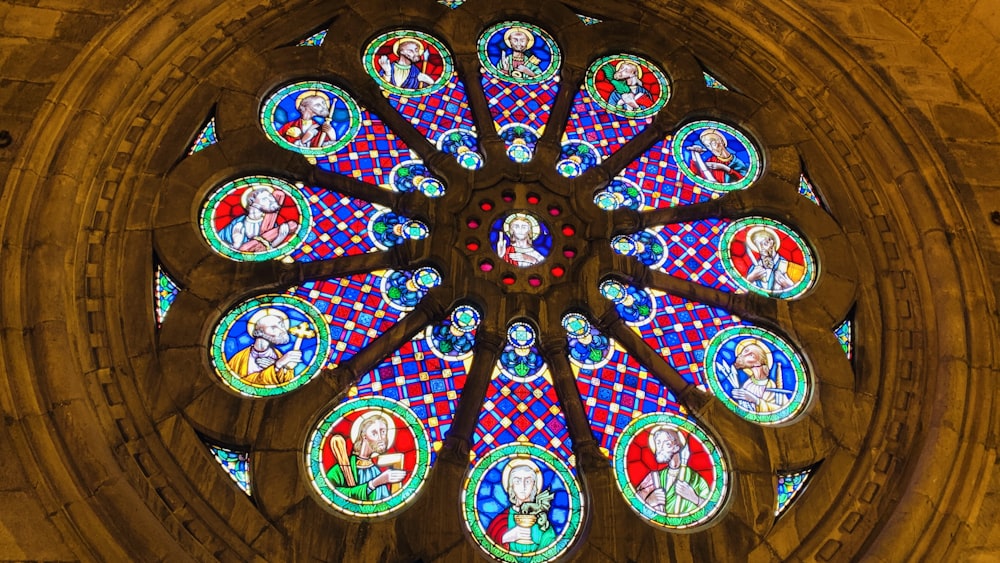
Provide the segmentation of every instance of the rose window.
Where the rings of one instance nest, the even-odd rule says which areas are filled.
[[[184,289],[219,306],[207,319],[198,359],[188,367],[192,413],[226,403],[242,414],[234,425],[265,419],[271,430],[243,444],[226,443],[232,429],[191,416],[246,493],[266,495],[266,483],[255,481],[256,460],[288,451],[287,480],[306,483],[308,501],[341,519],[394,519],[415,503],[441,459],[468,464],[448,501],[459,503],[465,531],[483,553],[499,561],[550,561],[580,545],[592,506],[582,472],[587,463],[611,474],[616,491],[640,519],[666,534],[714,528],[738,509],[772,517],[785,509],[821,458],[794,456],[796,463],[746,466],[762,433],[806,423],[824,397],[819,383],[848,364],[822,365],[808,359],[840,350],[830,326],[803,316],[827,301],[823,253],[843,236],[784,147],[774,148],[769,125],[733,111],[739,98],[683,50],[657,50],[619,38],[618,48],[589,53],[575,34],[606,24],[566,12],[572,21],[498,16],[464,35],[429,26],[390,25],[361,37],[341,22],[301,43],[275,50],[282,69],[269,76],[240,77],[247,91],[219,100],[204,132],[170,180],[189,189],[191,219],[157,233],[160,247],[181,240],[207,263],[227,262],[229,276]],[[239,170],[211,168],[212,151],[239,151],[252,144],[255,157]],[[167,310],[179,292],[162,268],[157,278],[158,321],[168,328]],[[816,326],[829,333],[828,346],[805,346],[800,335]],[[234,131],[226,117],[252,115],[255,127]],[[837,332],[849,347],[850,324]]]

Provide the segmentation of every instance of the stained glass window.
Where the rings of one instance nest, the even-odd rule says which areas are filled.
[[[179,287],[167,273],[160,264],[156,264],[154,275],[154,283],[153,294],[155,314],[157,325],[161,325],[166,317],[169,310],[180,291]]]
[[[823,204],[819,197],[815,188],[805,174],[800,175],[798,190],[799,193],[817,205],[823,206]]]
[[[703,75],[706,86],[710,88],[722,90],[730,90],[724,84],[715,77],[707,72],[703,72]]]
[[[714,401],[738,416],[743,427],[798,424],[817,397],[815,380],[826,366],[813,366],[805,359],[812,346],[797,339],[784,317],[772,312],[782,300],[811,300],[820,290],[822,248],[788,210],[759,204],[769,151],[765,127],[673,105],[717,87],[713,97],[735,96],[689,58],[687,66],[621,47],[575,59],[588,62],[572,85],[562,72],[564,33],[545,17],[511,20],[499,14],[473,33],[477,55],[463,54],[446,28],[384,27],[361,39],[333,27],[299,44],[338,40],[337,50],[360,57],[360,66],[343,80],[328,72],[265,80],[246,89],[265,93],[252,109],[261,143],[307,161],[313,173],[245,170],[205,179],[197,192],[198,226],[211,260],[248,263],[239,267],[273,266],[273,276],[220,300],[204,345],[211,369],[205,376],[229,399],[262,402],[324,386],[312,383],[332,372],[350,378],[317,409],[299,454],[313,499],[339,518],[390,518],[410,506],[445,453],[469,460],[460,494],[465,533],[493,560],[538,563],[561,557],[580,544],[588,509],[578,456],[594,443],[613,471],[617,490],[633,511],[657,530],[697,530],[722,522],[739,458],[726,455],[733,433],[717,432],[707,412],[691,405]],[[779,475],[778,513],[801,487],[806,477]],[[674,124],[640,136],[667,107]],[[836,330],[849,355],[850,321]],[[698,92],[673,95],[694,84]],[[485,158],[500,149],[508,158]],[[576,14],[588,26],[600,21]]]
[[[452,9],[455,9],[464,4],[466,0],[438,0],[438,3],[448,7]]]
[[[304,39],[296,44],[296,46],[313,47],[317,47],[321,46],[326,38],[327,30],[322,30]]]
[[[841,345],[845,354],[846,354],[849,360],[853,358],[852,320],[848,319],[837,326],[835,332],[837,338]]]
[[[206,444],[216,461],[221,465],[223,469],[242,491],[249,496],[251,491],[249,452],[231,449],[216,445],[206,443]]]
[[[800,494],[805,488],[815,468],[815,467],[804,470],[795,472],[782,472],[777,474],[777,505],[775,511],[775,517],[780,516]]]
[[[192,155],[218,142],[216,131],[216,124],[214,115],[212,115],[203,126],[200,132],[188,151],[188,155]]]
[[[590,26],[591,25],[595,25],[603,22],[602,20],[592,17],[580,14],[576,14],[579,19],[586,25]]]

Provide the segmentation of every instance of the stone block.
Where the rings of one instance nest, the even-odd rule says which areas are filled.
[[[61,11],[25,6],[12,6],[7,13],[0,28],[5,36],[45,39],[53,37],[57,26],[63,15]]]

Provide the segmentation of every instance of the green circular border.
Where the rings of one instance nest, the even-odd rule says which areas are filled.
[[[323,505],[333,509],[336,513],[362,519],[373,519],[387,516],[400,509],[413,500],[424,484],[430,469],[430,441],[424,424],[411,409],[402,403],[382,396],[368,396],[348,400],[341,403],[321,419],[310,434],[305,450],[305,468],[313,491],[324,501]],[[322,467],[322,445],[332,427],[348,413],[356,409],[386,409],[401,418],[413,431],[417,456],[414,474],[400,491],[381,501],[359,501],[341,496],[329,483]],[[354,507],[367,507],[363,512]]]
[[[319,373],[326,363],[329,353],[331,341],[329,327],[322,314],[310,303],[298,297],[278,294],[266,294],[247,300],[228,312],[214,329],[209,351],[210,361],[217,375],[227,387],[243,395],[253,397],[268,397],[288,393],[308,383]],[[223,344],[236,319],[251,309],[276,304],[285,305],[298,309],[313,322],[317,332],[316,356],[304,372],[286,384],[264,386],[248,384],[227,368],[225,356],[217,351],[223,350]]]
[[[723,329],[714,335],[706,348],[703,364],[706,379],[711,390],[729,409],[745,420],[763,425],[772,425],[787,422],[800,415],[804,407],[808,404],[812,391],[804,361],[785,340],[776,334],[763,328],[750,326],[737,326]],[[777,348],[789,358],[795,372],[796,382],[796,391],[787,405],[779,411],[763,414],[751,413],[741,408],[737,404],[721,387],[715,365],[714,358],[724,343],[739,336],[748,336],[766,340]]]
[[[562,55],[557,43],[549,33],[535,25],[518,21],[504,21],[491,26],[481,34],[477,42],[477,54],[481,65],[491,74],[501,80],[513,83],[524,84],[536,84],[549,80],[558,73],[561,68]],[[489,38],[498,31],[509,26],[515,26],[527,28],[550,45],[552,56],[549,67],[538,77],[525,79],[517,78],[507,75],[497,68],[487,55],[486,50]]]
[[[307,199],[295,185],[281,179],[269,176],[252,175],[230,180],[216,189],[202,207],[200,222],[203,237],[215,253],[236,261],[243,262],[266,261],[286,256],[300,246],[312,228],[311,208]],[[285,243],[276,248],[263,252],[243,252],[232,248],[220,238],[214,227],[214,213],[219,203],[234,188],[258,183],[273,185],[289,195],[295,203],[300,215],[300,227],[295,235]]]
[[[661,69],[650,61],[644,58],[629,54],[622,53],[597,59],[589,66],[586,76],[585,85],[588,95],[602,108],[612,114],[633,119],[650,117],[655,114],[666,105],[672,93],[669,82]],[[661,94],[659,100],[651,107],[636,111],[623,110],[608,103],[597,90],[595,82],[597,71],[612,60],[628,60],[644,66],[652,72],[661,86]]]
[[[436,92],[446,85],[454,72],[454,65],[451,54],[440,40],[428,34],[414,30],[396,30],[379,35],[368,44],[363,55],[362,63],[368,75],[374,79],[383,90],[406,97],[419,97]],[[390,40],[402,37],[416,37],[434,46],[441,55],[443,66],[441,77],[434,83],[429,86],[417,89],[410,89],[398,87],[386,81],[379,73],[374,62],[374,57],[377,49]]]
[[[752,216],[733,221],[721,234],[719,239],[718,256],[727,275],[742,289],[765,296],[783,299],[793,299],[802,295],[810,289],[818,276],[818,267],[810,247],[801,236],[789,227],[775,220],[759,216]],[[746,280],[740,272],[734,267],[731,256],[730,246],[737,231],[749,225],[763,225],[782,230],[787,235],[800,247],[803,253],[806,274],[790,289],[780,292],[771,292],[765,291]]]
[[[273,142],[284,149],[311,157],[331,155],[350,143],[355,138],[361,127],[361,111],[356,101],[344,90],[327,82],[315,81],[302,81],[285,85],[268,96],[262,107],[260,117],[262,127],[267,137]],[[347,132],[333,144],[328,146],[319,148],[297,147],[282,137],[275,128],[273,119],[275,111],[280,101],[292,92],[312,89],[326,91],[340,98],[346,106],[350,115],[350,124]]]
[[[679,414],[667,412],[655,412],[643,415],[631,421],[620,436],[613,452],[613,464],[616,485],[632,509],[643,518],[658,526],[671,529],[687,529],[699,527],[719,515],[726,505],[729,491],[729,477],[725,458],[715,441],[695,422]],[[696,436],[704,446],[712,461],[716,474],[716,479],[711,491],[711,495],[703,507],[688,515],[682,516],[669,516],[655,512],[638,497],[628,479],[625,464],[627,460],[627,449],[637,434],[649,427],[657,424],[669,424],[679,427]]]
[[[578,484],[572,472],[566,464],[549,451],[537,445],[529,443],[510,443],[497,447],[477,462],[469,473],[464,483],[462,499],[462,511],[464,523],[479,547],[497,560],[510,563],[528,563],[550,561],[563,555],[577,538],[581,530],[584,519],[585,502]],[[484,474],[505,458],[517,456],[537,459],[549,465],[563,480],[570,500],[569,519],[563,532],[552,545],[543,550],[532,553],[512,553],[493,543],[477,518],[476,491]]]
[[[674,136],[672,142],[672,154],[679,170],[690,180],[701,187],[716,192],[725,193],[745,189],[758,179],[762,169],[761,152],[746,134],[731,126],[721,122],[710,120],[699,120],[683,126]],[[687,164],[678,161],[678,155],[682,154],[684,140],[693,130],[708,127],[722,130],[737,138],[747,149],[750,156],[747,173],[740,181],[729,183],[723,183],[711,182],[693,173],[688,169]]]

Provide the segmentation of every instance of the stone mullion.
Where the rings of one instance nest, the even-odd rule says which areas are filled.
[[[468,463],[472,442],[472,438],[479,420],[479,415],[505,340],[504,333],[482,327],[477,335],[473,362],[466,379],[450,430],[441,453],[442,458],[463,465]]]

